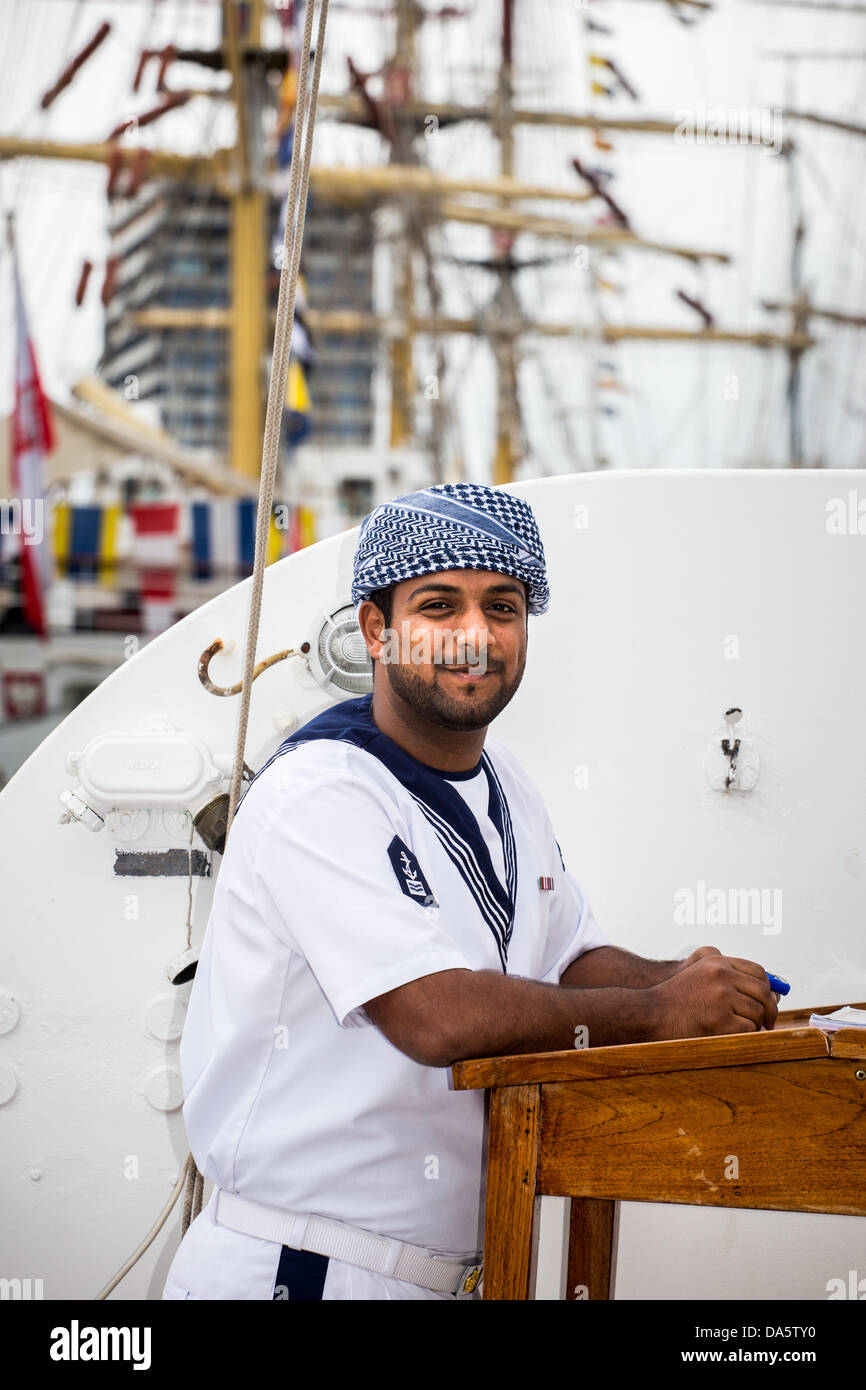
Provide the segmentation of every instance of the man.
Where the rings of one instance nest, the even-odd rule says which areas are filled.
[[[772,1028],[777,1006],[762,967],[703,946],[684,962],[646,960],[611,945],[594,920],[587,897],[564,863],[539,792],[505,744],[486,738],[488,726],[518,690],[527,654],[528,615],[545,613],[549,597],[543,548],[531,507],[502,489],[447,483],[384,504],[363,520],[356,551],[352,595],[374,668],[373,695],[339,703],[293,734],[260,770],[243,797],[228,841],[181,1044],[186,1127],[199,1170],[216,1184],[208,1204],[187,1232],[166,1281],[164,1298],[402,1299],[458,1297],[477,1286],[483,1212],[484,1094],[451,1090],[449,1065],[462,1058],[572,1047],[579,1028],[593,1045]]]

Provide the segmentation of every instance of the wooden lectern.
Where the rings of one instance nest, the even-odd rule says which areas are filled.
[[[776,1030],[464,1061],[452,1067],[454,1089],[490,1089],[483,1297],[488,1300],[528,1300],[537,1230],[536,1199],[544,1194],[572,1197],[566,1298],[608,1299],[615,1242],[615,1203],[620,1200],[866,1215],[866,1029],[847,1028],[831,1034],[807,1025],[810,1012],[831,1013],[838,1004],[814,1010],[780,1012]]]

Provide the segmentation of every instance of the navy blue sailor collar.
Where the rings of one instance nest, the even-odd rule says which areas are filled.
[[[483,752],[478,767],[457,775],[470,778],[483,768],[488,782],[488,812],[502,839],[507,883],[501,884],[477,820],[463,796],[451,784],[448,773],[420,762],[377,727],[372,718],[372,694],[342,701],[315,716],[281,744],[274,757],[312,739],[329,739],[348,742],[378,758],[407,790],[431,824],[470,890],[495,936],[503,971],[514,922],[517,882],[517,860],[510,814],[502,786],[488,754]]]

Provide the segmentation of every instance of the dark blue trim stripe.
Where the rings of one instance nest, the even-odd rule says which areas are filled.
[[[505,939],[506,952],[512,934],[516,904],[518,876],[517,871],[517,855],[512,822],[507,800],[498,775],[489,755],[485,752],[483,758],[490,788],[489,814],[501,837],[503,845],[507,887],[510,904],[510,913]]]
[[[508,923],[504,922],[486,892],[486,885],[483,878],[477,871],[470,848],[449,833],[449,827],[438,822],[420,798],[415,795],[414,799],[433,827],[443,847],[457,869],[475,900],[481,914],[494,935],[503,973],[506,969]]]
[[[294,1301],[321,1301],[329,1262],[329,1257],[312,1252],[296,1250],[283,1244],[276,1274],[272,1299]]]
[[[444,846],[451,847],[456,851],[471,877],[474,895],[485,913],[492,919],[501,923],[503,934],[507,927],[507,913],[490,891],[490,886],[479,866],[473,852],[473,847],[454,831],[453,827],[432,808],[418,794],[412,793],[414,800],[433,826]]]

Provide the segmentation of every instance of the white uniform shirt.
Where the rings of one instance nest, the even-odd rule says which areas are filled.
[[[470,887],[472,873],[458,872],[455,860],[465,853],[446,825],[434,825],[411,790],[373,753],[330,737],[278,752],[260,771],[239,806],[221,865],[181,1045],[187,1135],[200,1171],[221,1187],[274,1207],[315,1213],[458,1259],[470,1259],[482,1248],[484,1092],[451,1090],[451,1069],[419,1065],[395,1047],[367,1017],[363,1003],[421,976],[455,968],[502,970],[501,945]],[[505,843],[487,813],[488,785],[483,767],[473,775],[436,773],[458,791],[475,813],[501,884],[506,882],[506,856],[516,859],[516,904],[506,963],[508,974],[554,983],[581,952],[607,944],[578,881],[565,870],[541,796],[512,753],[499,741],[487,739],[485,751],[507,802],[511,833]],[[553,891],[539,887],[541,876],[553,879]]]

